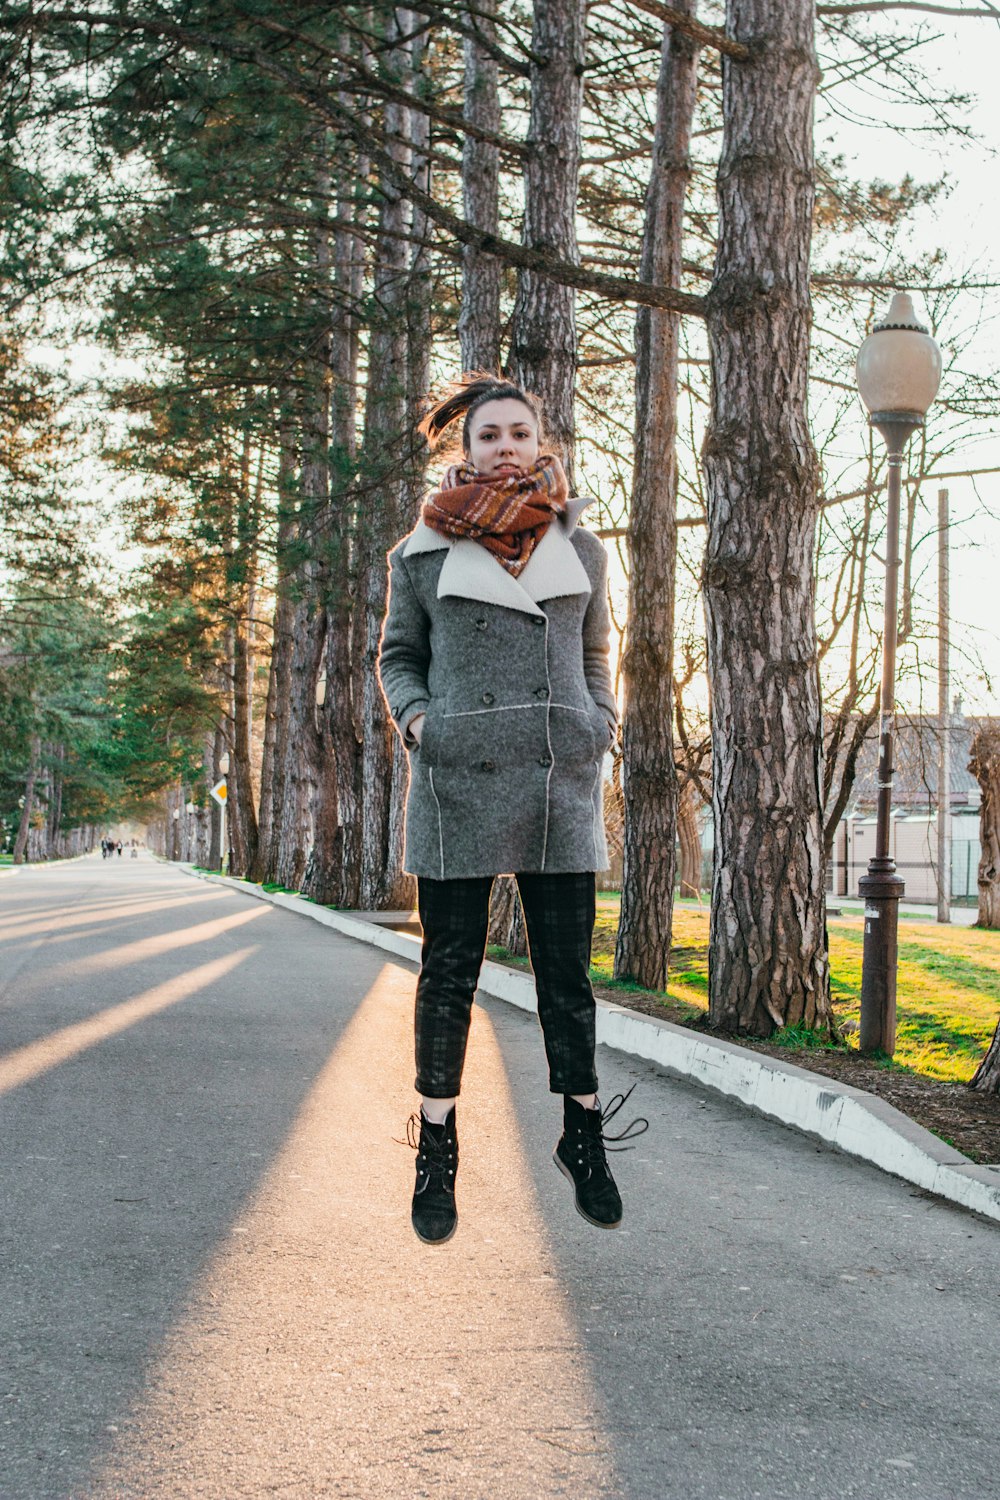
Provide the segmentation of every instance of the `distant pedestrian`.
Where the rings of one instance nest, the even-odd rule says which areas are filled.
[[[461,422],[461,441],[437,491],[424,503],[419,524],[389,552],[390,592],[377,666],[392,719],[410,755],[403,868],[416,877],[423,942],[415,1012],[416,1088],[423,1102],[407,1128],[417,1154],[411,1223],[427,1243],[444,1243],[456,1230],[457,1109],[474,993],[486,945],[491,888],[496,874],[515,872],[525,917],[552,1092],[563,1096],[563,1132],[554,1151],[555,1164],[574,1185],[576,1208],[592,1224],[612,1229],[622,1221],[622,1202],[606,1158],[606,1144],[640,1134],[649,1123],[639,1119],[615,1137],[604,1130],[627,1096],[617,1096],[602,1110],[595,1067],[595,1001],[588,974],[599,871],[607,866],[602,789],[603,760],[617,733],[617,709],[610,672],[606,553],[597,537],[576,524],[588,500],[570,497],[560,460],[545,442],[538,399],[501,377],[472,375],[456,380],[419,425],[434,447]]]
[[[119,839],[116,844],[117,852],[119,859],[122,855],[123,849],[123,845],[121,840]]]

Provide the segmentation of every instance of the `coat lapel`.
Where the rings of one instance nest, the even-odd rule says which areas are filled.
[[[410,535],[403,556],[448,548],[438,581],[437,597],[463,597],[539,615],[538,601],[592,591],[588,576],[569,538],[591,497],[577,497],[568,501],[566,511],[545,533],[519,577],[515,579],[483,546],[469,538],[448,539],[420,521]]]

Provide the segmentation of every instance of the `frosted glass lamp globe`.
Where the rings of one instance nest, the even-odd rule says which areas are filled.
[[[893,297],[887,315],[866,338],[859,349],[856,362],[857,382],[862,399],[873,419],[889,414],[910,417],[919,425],[935,397],[940,383],[942,365],[940,349],[927,330],[919,322],[909,293],[896,293]]]

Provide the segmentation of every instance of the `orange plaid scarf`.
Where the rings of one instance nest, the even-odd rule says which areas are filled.
[[[557,457],[545,454],[528,469],[511,475],[484,476],[465,463],[449,469],[443,485],[422,505],[422,520],[431,528],[446,536],[471,538],[480,542],[516,579],[554,518],[565,511],[569,486]]]

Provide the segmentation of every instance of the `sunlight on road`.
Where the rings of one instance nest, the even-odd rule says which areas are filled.
[[[257,951],[256,946],[251,946],[183,973],[132,999],[104,1010],[84,1021],[73,1024],[16,1050],[0,1056],[0,1094],[5,1093],[128,1028],[136,1023],[185,999],[219,980]]]
[[[228,916],[105,949],[85,957],[67,960],[46,970],[46,983],[52,985],[67,980],[80,980],[89,975],[103,975],[112,970],[191,946],[213,940],[225,933],[268,914],[271,908],[261,905]]]
[[[127,898],[124,902],[117,892],[108,894],[106,899],[81,905],[74,903],[71,910],[56,911],[43,917],[17,915],[0,918],[0,941],[19,939],[26,936],[65,932],[66,928],[79,928],[96,923],[119,923],[134,916],[156,914],[171,908],[195,904],[203,906],[206,899],[225,899],[228,893],[220,891],[205,898],[199,894],[187,897],[153,898]]]
[[[397,1143],[412,1103],[412,974],[386,964],[302,1104],[293,1129],[236,1223],[220,1226],[221,1246],[148,1376],[146,1395],[137,1402],[87,1497],[274,1494],[309,1500],[320,1494],[392,1499],[428,1494],[460,1500],[615,1494],[610,1457],[580,1335],[567,1308],[520,1136],[498,1042],[486,1013],[476,1009],[461,1116],[460,1229],[451,1244],[437,1249],[420,1246],[408,1226],[413,1154]],[[540,1083],[540,1107],[551,1107]]]

